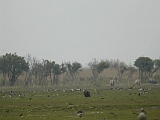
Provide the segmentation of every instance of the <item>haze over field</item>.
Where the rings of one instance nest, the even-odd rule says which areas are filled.
[[[12,53],[17,52],[18,55],[25,56],[30,54],[38,59],[44,59],[53,60],[57,63],[60,63],[64,61],[76,61],[85,65],[94,58],[100,59],[119,59],[129,64],[131,61],[132,65],[136,59],[141,56],[146,56],[152,59],[160,58],[160,19],[160,0],[0,0],[0,56],[6,53]]]

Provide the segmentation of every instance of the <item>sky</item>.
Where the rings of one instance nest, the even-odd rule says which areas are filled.
[[[60,64],[63,62],[79,62],[84,66],[86,65],[95,58],[99,61],[103,59],[114,60],[118,59],[128,64],[134,64],[136,59],[142,56],[149,57],[152,59],[160,59],[160,0],[0,0],[0,56],[4,55],[7,53],[16,53],[21,56],[25,56],[28,54],[40,60],[45,59],[53,61]]]

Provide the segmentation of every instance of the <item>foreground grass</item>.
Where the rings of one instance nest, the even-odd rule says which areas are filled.
[[[137,115],[142,107],[146,109],[147,113],[147,120],[160,120],[160,86],[149,86],[145,88],[146,94],[142,94],[141,96],[138,96],[139,90],[135,89],[131,91],[127,89],[117,90],[111,90],[110,88],[104,89],[99,89],[96,92],[94,89],[90,89],[91,94],[91,98],[84,98],[83,92],[79,93],[68,91],[62,92],[64,91],[53,91],[53,88],[48,91],[36,88],[32,90],[27,89],[12,89],[12,94],[9,90],[5,90],[1,93],[0,100],[0,120],[20,120],[24,119],[28,120],[45,120],[43,119],[50,120],[74,120],[78,119],[89,120],[102,120],[105,118],[108,120],[137,120]],[[76,115],[77,110],[82,109],[84,112],[83,118],[78,118]],[[12,97],[8,95],[11,94]],[[151,90],[147,88],[151,88]],[[21,96],[18,95],[21,94]]]

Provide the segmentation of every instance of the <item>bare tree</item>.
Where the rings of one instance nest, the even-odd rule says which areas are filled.
[[[95,82],[98,77],[98,73],[97,68],[98,62],[96,58],[93,58],[95,59],[91,59],[93,60],[89,62],[88,65],[89,67],[92,71],[93,79],[91,83]]]
[[[29,53],[28,56],[27,54],[25,58],[26,60],[29,65],[29,71],[26,72],[25,81],[24,80],[25,84],[25,85],[29,86],[33,86],[35,83],[35,81],[33,77],[35,74],[36,79],[37,77],[37,73],[38,75],[37,71],[36,73],[37,65],[39,62],[38,58],[37,60],[36,57],[32,57]]]
[[[112,63],[114,68],[117,70],[117,80],[122,80],[122,78],[127,74],[125,74],[128,69],[128,66],[123,62],[117,59],[118,60],[116,60]]]
[[[138,72],[137,71],[137,69],[131,65],[129,65],[128,70],[127,78],[128,82],[128,86],[130,83],[131,80],[132,82],[133,78],[134,73]]]
[[[93,60],[89,62],[88,65],[91,70],[92,70],[93,80],[92,79],[91,83],[95,84],[96,80],[98,80],[99,74],[103,72],[104,70],[105,69],[109,67],[109,63],[107,61],[101,60],[101,62],[97,62],[99,61],[95,58],[93,59],[91,59]]]

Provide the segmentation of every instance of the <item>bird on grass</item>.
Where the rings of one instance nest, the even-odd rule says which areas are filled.
[[[82,110],[78,110],[77,112],[77,116],[81,118],[83,115],[83,111]]]
[[[147,112],[142,108],[141,107],[141,112],[139,113],[138,118],[140,120],[147,120],[147,115],[146,117]]]

